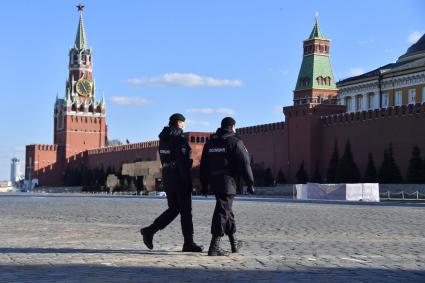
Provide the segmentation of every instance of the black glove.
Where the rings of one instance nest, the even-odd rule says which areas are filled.
[[[206,197],[207,197],[208,193],[208,187],[202,187],[200,192],[201,194],[202,195]]]
[[[253,186],[254,185],[248,185],[247,188],[247,192],[252,195],[256,194],[255,193],[255,190]]]

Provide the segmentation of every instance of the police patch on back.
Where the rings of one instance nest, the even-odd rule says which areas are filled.
[[[224,153],[226,152],[226,148],[224,147],[212,147],[214,148],[209,148],[209,153]]]
[[[171,154],[171,151],[170,150],[166,150],[162,149],[160,150],[159,151],[160,154],[165,154],[163,155],[168,154],[166,155]]]

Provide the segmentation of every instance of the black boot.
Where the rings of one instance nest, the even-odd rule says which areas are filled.
[[[185,242],[182,249],[182,252],[202,252],[204,246],[198,245],[193,241],[188,243]]]
[[[149,249],[153,249],[153,237],[156,231],[153,231],[149,226],[141,229],[140,232],[143,237],[143,241],[147,248]]]
[[[199,245],[196,244],[193,239],[193,232],[184,235],[184,244],[182,250],[182,252],[202,252],[203,248],[203,246]]]
[[[208,256],[228,256],[229,254],[230,253],[220,248],[220,241],[221,237],[217,236],[213,236],[211,240],[210,247],[209,246]]]
[[[243,242],[239,240],[237,240],[233,233],[232,235],[229,235],[229,240],[231,245],[231,249],[232,253],[238,253],[242,247],[243,246]]]

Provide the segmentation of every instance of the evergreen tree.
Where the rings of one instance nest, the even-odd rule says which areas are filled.
[[[70,186],[70,182],[71,184],[70,179],[71,176],[70,171],[68,166],[65,170],[64,177],[64,185],[66,186]]]
[[[275,185],[275,181],[271,170],[270,168],[267,168],[264,173],[264,180],[265,186],[273,186]]]
[[[128,191],[136,191],[137,189],[134,181],[134,177],[129,177],[129,180]]]
[[[320,174],[319,163],[318,159],[316,162],[315,171],[312,179],[310,180],[313,182],[318,183],[322,183],[322,178]]]
[[[92,185],[92,179],[93,181],[92,175],[92,171],[88,168],[85,166],[81,166],[81,185],[84,186],[88,186]]]
[[[334,144],[334,149],[329,163],[326,177],[327,179],[325,180],[329,183],[331,183],[335,182],[337,168],[338,168],[339,159],[338,146],[336,138]]]
[[[425,157],[423,160],[422,177],[423,175],[422,182],[423,183],[425,183]]]
[[[421,154],[419,147],[415,144],[412,151],[412,155],[410,159],[407,173],[406,182],[411,183],[420,183],[424,181],[424,174],[423,176],[424,168],[424,163],[422,159]]]
[[[345,146],[345,147],[343,156],[341,158],[337,168],[336,176],[335,180],[339,183],[355,183],[360,182],[360,174],[357,165],[355,164],[351,149],[351,145],[349,141],[348,140]]]
[[[282,170],[280,170],[278,171],[277,182],[278,184],[282,184],[286,183],[286,179],[284,174]]]
[[[364,176],[364,182],[372,182],[370,183],[377,182],[378,180],[378,175],[377,177],[376,166],[375,168],[373,157],[371,152],[369,152],[368,159],[368,161]]]
[[[266,186],[265,177],[265,169],[261,166],[257,166],[259,165],[255,166],[252,169],[254,177],[254,185],[259,187],[264,186]]]
[[[402,179],[399,168],[398,167],[395,162],[392,146],[391,144],[390,144],[388,149],[384,148],[384,159],[381,166],[379,173],[379,176],[380,182],[385,183],[401,183]]]
[[[113,173],[113,171],[111,167],[112,166],[108,166],[106,172],[106,176],[108,176],[108,175]]]
[[[81,180],[81,171],[78,169],[74,168],[70,168],[68,167],[70,172],[69,181],[69,186],[80,186],[82,185]]]
[[[100,177],[99,184],[102,186],[106,185],[106,181],[107,175],[103,165],[103,162],[100,167]]]
[[[126,176],[125,178],[124,176],[122,184],[122,188],[125,190],[127,190],[129,186],[129,183]]]
[[[303,160],[301,164],[299,169],[296,174],[297,183],[301,184],[305,184],[308,180],[308,175],[305,169],[304,160]]]

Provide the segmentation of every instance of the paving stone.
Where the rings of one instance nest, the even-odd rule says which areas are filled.
[[[0,195],[0,282],[216,282],[425,282],[425,206],[415,205],[360,205],[326,202],[302,202],[283,200],[252,200],[237,199],[234,204],[238,237],[246,243],[241,253],[225,257],[208,257],[205,253],[181,253],[183,239],[178,219],[154,237],[154,250],[150,251],[144,247],[139,232],[140,227],[150,224],[166,207],[166,200],[157,198],[72,195],[26,195]],[[210,241],[210,223],[214,206],[213,198],[197,199],[193,201],[195,240],[207,249]],[[222,247],[229,250],[230,246],[227,239],[223,238]]]

